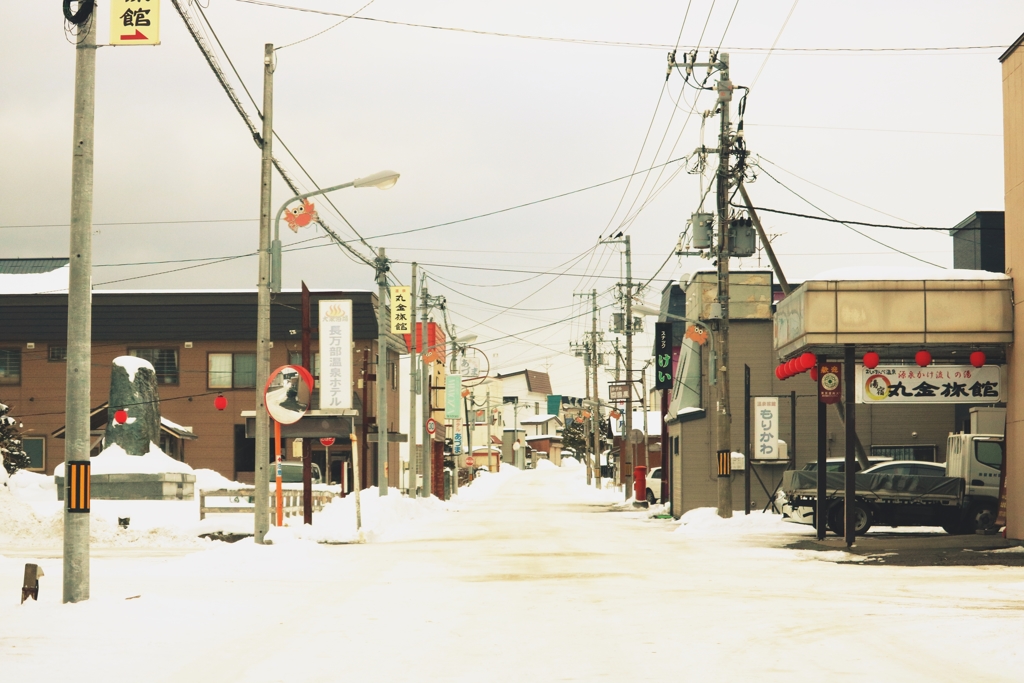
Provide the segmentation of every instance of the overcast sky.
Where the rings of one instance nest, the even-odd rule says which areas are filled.
[[[426,2],[375,0],[359,16],[435,27],[352,20],[277,53],[274,124],[278,134],[322,187],[388,168],[403,174],[395,189],[339,190],[331,200],[373,248],[386,247],[398,279],[407,284],[412,259],[428,265],[431,294],[446,296],[458,331],[475,333],[503,371],[549,368],[558,393],[583,394],[582,364],[569,347],[581,334],[573,293],[597,289],[604,307],[621,272],[621,246],[596,246],[599,237],[624,228],[633,239],[633,276],[646,282],[664,264],[701,197],[701,178],[674,163],[656,172],[502,214],[402,236],[375,236],[462,219],[598,184],[663,162],[690,154],[701,141],[701,113],[713,105],[708,94],[695,104],[679,73],[665,83],[666,53],[681,34],[680,53],[698,46],[731,52],[733,82],[752,87],[744,117],[747,145],[768,173],[833,217],[870,222],[951,227],[976,210],[1003,209],[1001,76],[998,55],[1024,31],[1024,2],[856,2],[771,0],[648,2]],[[254,253],[258,243],[259,151],[169,0],[163,0],[161,46],[101,48],[97,57],[94,281],[114,289],[253,288],[257,279],[255,256],[171,273],[195,262],[112,266]],[[58,3],[5,1],[0,66],[0,225],[5,257],[67,256],[75,50],[66,37]],[[766,214],[762,216],[790,281],[844,265],[921,266],[889,246],[946,268],[952,264],[951,239],[946,234],[861,228],[882,245],[836,224]],[[289,45],[334,25],[340,18],[228,0],[209,0],[205,14],[253,97],[261,103],[263,44]],[[284,287],[372,289],[373,272],[321,238],[284,257]],[[762,173],[748,188],[756,205],[818,215],[819,211]],[[672,256],[645,295],[654,303],[665,283],[711,262]],[[366,1],[282,0],[281,4],[345,13],[361,9]],[[356,237],[331,207],[315,202],[324,219],[347,240]],[[307,191],[313,186],[279,144],[274,152]],[[218,58],[251,116],[259,119],[219,48]],[[285,247],[324,234],[311,230],[284,233]],[[291,195],[279,176],[274,176],[274,208]],[[100,2],[98,37],[108,40],[107,3]],[[982,47],[990,49],[864,51],[868,48]],[[713,147],[718,119],[709,119],[705,141]],[[651,44],[655,47],[596,45],[586,41]],[[734,261],[734,267],[757,268],[754,258]],[[199,20],[197,5],[184,2],[185,11]],[[641,336],[640,365],[651,342]]]

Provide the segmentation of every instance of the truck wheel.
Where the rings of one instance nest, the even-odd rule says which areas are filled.
[[[865,534],[870,528],[872,524],[872,519],[870,511],[862,504],[858,502],[854,504],[855,531],[855,535],[859,536]],[[845,536],[845,512],[843,504],[836,504],[829,512],[827,520],[827,524],[828,528],[838,535]]]
[[[647,488],[646,499],[649,505],[654,505],[658,502],[652,490]]]
[[[972,507],[964,523],[964,532],[969,534],[992,527],[995,523],[997,514],[994,505],[990,503],[979,503]]]
[[[843,506],[840,502],[828,510],[826,518],[826,524],[827,528],[837,535],[844,536],[844,511]]]

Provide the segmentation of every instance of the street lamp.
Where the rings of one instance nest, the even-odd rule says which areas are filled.
[[[686,322],[702,327],[708,333],[710,342],[709,355],[709,364],[708,381],[709,385],[715,385],[717,382],[717,353],[715,350],[715,339],[714,334],[710,327],[705,323],[699,320],[692,319],[668,313],[663,313],[659,310],[653,307],[642,304],[633,304],[633,311],[646,316],[659,316],[663,315],[668,319]]]
[[[282,250],[280,238],[280,219],[290,203],[310,197],[350,187],[358,188],[375,187],[382,190],[390,189],[396,184],[400,176],[397,172],[385,170],[342,184],[303,194],[295,195],[282,204],[275,217],[274,230],[274,237],[271,247],[272,267],[271,278],[271,292],[280,294],[281,288]]]

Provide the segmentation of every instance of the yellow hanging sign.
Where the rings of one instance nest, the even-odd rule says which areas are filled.
[[[159,44],[160,7],[159,0],[110,0],[110,45],[152,45]]]
[[[391,332],[394,334],[411,334],[411,329],[410,313],[411,309],[411,288],[407,286],[394,286],[390,288],[391,300]]]

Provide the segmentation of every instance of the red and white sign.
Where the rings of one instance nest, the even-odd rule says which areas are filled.
[[[426,429],[429,435],[433,435],[437,432],[438,425],[437,421],[431,418],[426,421]]]
[[[466,466],[471,468],[474,464],[474,457],[472,456],[467,456],[465,460]]]
[[[327,447],[334,445],[336,439],[332,437],[319,438],[319,440],[321,445]]]

